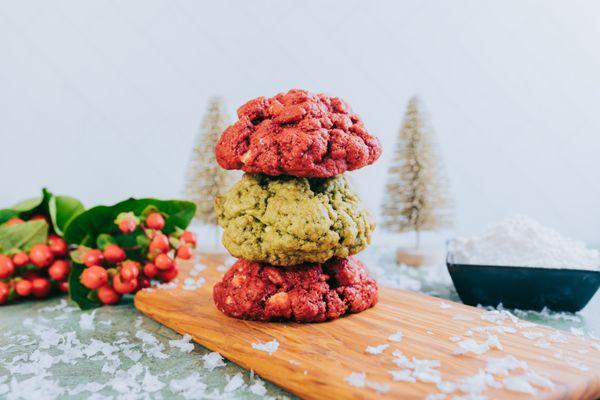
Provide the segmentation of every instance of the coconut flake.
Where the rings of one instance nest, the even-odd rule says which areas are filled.
[[[452,305],[449,304],[445,302],[441,302],[439,305],[439,308],[443,309],[447,309],[452,308]]]
[[[278,350],[279,344],[278,340],[276,339],[270,340],[272,341],[261,343],[263,342],[256,343],[252,343],[252,348],[253,348],[260,351],[266,352],[270,355],[271,355]]]
[[[503,379],[503,386],[508,390],[516,392],[530,394],[532,395],[537,394],[537,390],[531,385],[525,376],[515,376],[511,377],[507,377]]]
[[[412,370],[408,369],[405,369],[401,370],[393,370],[387,371],[392,375],[392,379],[393,381],[402,382],[416,382],[416,378],[412,376]]]
[[[396,331],[395,333],[391,334],[388,338],[388,340],[395,342],[401,342],[403,338],[403,333],[400,331]]]
[[[209,370],[210,371],[214,370],[216,368],[223,367],[227,364],[224,361],[222,356],[217,352],[212,352],[202,356],[202,358],[204,362],[203,366],[204,368]]]
[[[194,348],[194,344],[192,342],[191,344],[192,336],[188,334],[185,334],[181,339],[175,340],[169,340],[169,345],[172,347],[177,348],[182,352],[187,353],[191,352]]]
[[[230,393],[235,391],[242,387],[244,384],[242,373],[237,373],[237,374],[230,378],[229,378],[228,382],[225,387],[224,390],[225,393]]]
[[[372,389],[381,394],[384,393],[389,392],[390,388],[389,384],[382,383],[370,381],[366,381],[366,386]]]
[[[389,347],[389,344],[380,344],[382,345],[372,346],[367,346],[365,350],[365,352],[369,354],[376,355],[383,353],[383,351]]]
[[[366,381],[366,374],[363,372],[352,372],[351,374],[344,379],[349,385],[359,388],[361,388],[365,387]]]
[[[93,330],[94,328],[94,318],[97,311],[97,310],[92,311],[94,312],[88,313],[82,313],[80,317],[79,326],[82,330]]]
[[[170,381],[169,387],[172,393],[180,395],[187,399],[201,399],[205,398],[205,393],[207,385],[201,381],[200,376],[196,371],[189,376],[183,379],[178,380],[176,379]]]

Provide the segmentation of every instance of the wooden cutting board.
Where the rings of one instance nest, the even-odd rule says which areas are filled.
[[[453,381],[473,375],[486,366],[486,360],[491,357],[499,358],[510,355],[527,362],[531,370],[547,375],[556,385],[551,389],[540,389],[534,396],[501,389],[489,389],[483,393],[491,399],[600,399],[600,350],[593,345],[600,342],[565,333],[567,343],[557,343],[548,339],[555,331],[539,325],[520,328],[509,318],[498,322],[483,310],[408,291],[381,288],[378,306],[362,313],[348,316],[331,322],[310,324],[248,322],[229,318],[218,311],[212,300],[212,286],[223,273],[223,257],[200,255],[200,262],[207,267],[192,279],[203,276],[207,281],[197,290],[184,290],[181,286],[192,264],[182,266],[179,288],[139,292],[135,297],[135,306],[143,313],[182,334],[190,334],[195,341],[247,369],[251,369],[264,378],[303,398],[312,399],[360,399],[383,398],[424,399],[428,394],[440,392],[434,383],[393,382],[389,370],[400,369],[393,362],[392,350],[399,349],[410,358],[441,360],[440,372],[444,381]],[[519,332],[497,334],[504,351],[493,349],[481,355],[452,355],[457,346],[449,337],[456,336],[481,342],[487,338],[487,333],[477,331],[477,327],[495,325],[515,327]],[[380,393],[367,384],[361,388],[349,385],[345,380],[352,372],[365,372],[366,382],[389,385],[388,392]],[[272,354],[254,349],[251,344],[268,342],[275,339],[279,342],[279,348]],[[364,352],[367,346],[386,344],[390,345],[382,354],[374,355]],[[405,335],[399,344],[386,339],[398,330]],[[538,348],[535,343],[546,340],[550,348]],[[534,336],[543,334],[544,338],[528,338],[523,335]]]

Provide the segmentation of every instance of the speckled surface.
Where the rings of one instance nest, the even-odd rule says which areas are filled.
[[[245,399],[262,398],[260,384],[254,375],[229,362],[211,371],[204,366],[203,356],[211,352],[196,344],[189,353],[169,344],[170,340],[182,339],[180,335],[135,311],[131,301],[118,306],[98,309],[93,318],[92,329],[86,329],[85,318],[91,313],[79,311],[59,297],[40,302],[32,302],[0,307],[0,398],[16,398],[16,390],[27,391],[29,398],[41,399],[48,398],[98,399],[135,398],[161,399],[180,398],[228,398]],[[383,284],[416,290],[454,300],[458,299],[443,266],[416,269],[394,266],[392,253],[375,246],[359,256],[371,269],[371,274]],[[600,331],[600,297],[598,293],[585,310],[579,314],[533,313],[515,312],[520,318],[566,330],[577,328],[598,335]],[[277,398],[295,398],[274,385],[264,382],[265,396]],[[191,390],[185,395],[177,391],[177,381],[191,376],[186,385],[205,383],[203,390]],[[239,373],[243,379],[243,385],[229,392],[228,381]],[[97,383],[94,396],[90,391],[79,391],[84,384]],[[77,354],[72,348],[84,349],[88,354]],[[163,357],[153,350],[162,346]],[[147,344],[154,340],[148,337],[156,337],[156,344]],[[123,352],[126,347],[133,359]],[[62,354],[63,360],[59,361],[56,357]],[[72,346],[78,340],[82,345]],[[85,323],[81,327],[82,315]]]

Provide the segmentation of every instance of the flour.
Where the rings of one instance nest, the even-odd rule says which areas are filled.
[[[562,236],[557,232],[542,225],[529,217],[518,215],[489,228],[480,235],[470,238],[457,238],[450,243],[449,249],[454,263],[483,265],[540,267],[555,268],[600,270],[600,252],[587,248],[583,242],[573,240]]]

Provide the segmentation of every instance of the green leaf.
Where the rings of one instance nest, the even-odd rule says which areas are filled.
[[[72,197],[54,195],[45,188],[42,188],[42,196],[22,201],[12,206],[9,210],[14,212],[20,217],[26,220],[36,215],[44,215],[51,221],[52,225],[53,231],[62,236],[67,224],[77,215],[84,210],[83,204],[78,200]],[[0,223],[3,222],[4,215],[0,211]]]
[[[117,240],[112,236],[109,234],[99,234],[96,240],[96,245],[98,249],[104,250],[108,245],[113,244],[117,244]]]
[[[34,220],[9,226],[4,225],[0,227],[0,252],[7,254],[14,253],[20,251],[29,251],[35,244],[47,242],[48,230],[49,226],[44,220]]]
[[[14,217],[18,217],[18,213],[14,210],[10,209],[4,209],[0,210],[0,225],[4,223],[10,219]]]
[[[79,263],[73,262],[71,267],[71,271],[69,277],[69,297],[83,310],[88,310],[102,306],[102,304],[91,290],[87,288],[81,283],[80,279],[81,273],[85,270],[85,266]]]
[[[56,233],[62,236],[67,225],[74,217],[84,211],[84,206],[80,201],[72,197],[66,196],[53,196],[50,197],[48,205],[48,212]]]

